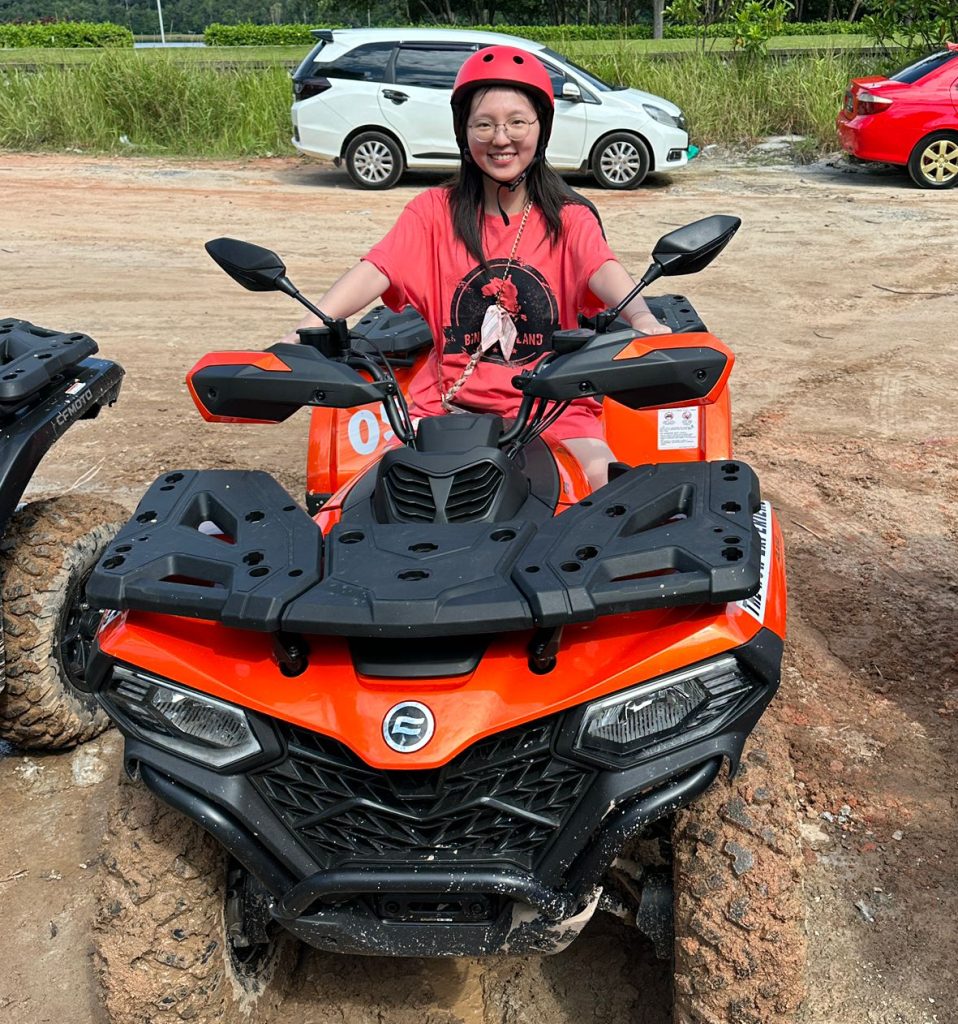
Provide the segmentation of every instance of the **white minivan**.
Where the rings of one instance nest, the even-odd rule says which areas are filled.
[[[345,166],[352,180],[363,189],[393,188],[406,168],[454,169],[460,160],[454,137],[449,100],[455,77],[463,61],[480,47],[507,43],[531,51],[544,64],[553,81],[557,115],[546,157],[558,171],[590,171],[601,186],[612,189],[636,188],[650,171],[671,170],[685,165],[689,158],[689,138],[683,111],[667,100],[636,89],[611,86],[539,43],[500,33],[438,29],[375,29],[313,30],[317,43],[293,75],[293,144],[302,152],[323,156]]]

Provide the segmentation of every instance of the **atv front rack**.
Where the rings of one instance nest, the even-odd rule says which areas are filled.
[[[103,406],[112,404],[118,396],[124,372],[115,362],[89,357],[98,350],[96,342],[83,334],[59,332],[36,326],[25,320],[0,319],[0,534],[15,510],[41,459],[58,438],[77,420],[95,417]]]
[[[751,597],[760,587],[760,540],[751,520],[760,500],[757,477],[744,463],[730,460],[710,463],[664,464],[634,468],[546,523],[388,524],[342,520],[325,537],[287,492],[265,472],[194,471],[165,474],[149,489],[133,517],[110,546],[88,583],[87,598],[100,609],[131,609],[207,619],[246,630],[393,638],[428,637],[553,628],[602,616],[693,603],[724,603]]]

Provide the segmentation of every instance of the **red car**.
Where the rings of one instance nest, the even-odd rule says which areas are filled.
[[[858,159],[906,165],[913,181],[922,188],[943,189],[958,185],[958,43],[947,43],[947,49],[920,60],[888,78],[876,76],[852,80],[846,92],[843,107],[837,118],[837,126],[844,149]]]

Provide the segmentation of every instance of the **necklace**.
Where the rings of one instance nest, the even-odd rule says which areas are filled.
[[[517,336],[516,326],[509,313],[501,304],[503,290],[509,278],[521,238],[532,204],[531,200],[526,203],[510,256],[494,300],[486,310],[480,330],[480,341],[458,379],[445,391],[443,386],[441,356],[437,360],[437,378],[442,407],[447,412],[459,411],[453,404],[453,399],[472,374],[484,354],[498,342],[507,363],[511,358]]]

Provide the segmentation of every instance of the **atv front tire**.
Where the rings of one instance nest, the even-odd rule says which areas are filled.
[[[252,1023],[271,1013],[282,1000],[296,960],[299,943],[280,930],[269,942],[237,949],[228,932],[224,915],[228,862],[224,849],[198,826],[154,797],[143,784],[131,782],[124,774],[110,807],[103,845],[102,867],[97,885],[94,936],[96,970],[110,1024],[129,1024],[218,1021]]]
[[[800,846],[794,784],[785,738],[773,724],[761,722],[752,735],[737,774],[730,782],[724,773],[698,801],[677,815],[673,831],[674,881],[674,1024],[792,1024],[805,992],[806,939],[803,896],[804,863]]]
[[[100,614],[87,607],[83,590],[91,571],[128,514],[115,503],[84,497],[63,498],[30,503],[14,515],[0,543],[0,580],[6,662],[4,687],[0,676],[0,737],[20,747],[52,750],[66,748],[93,738],[107,727],[109,719],[93,698],[75,687],[82,676]]]

